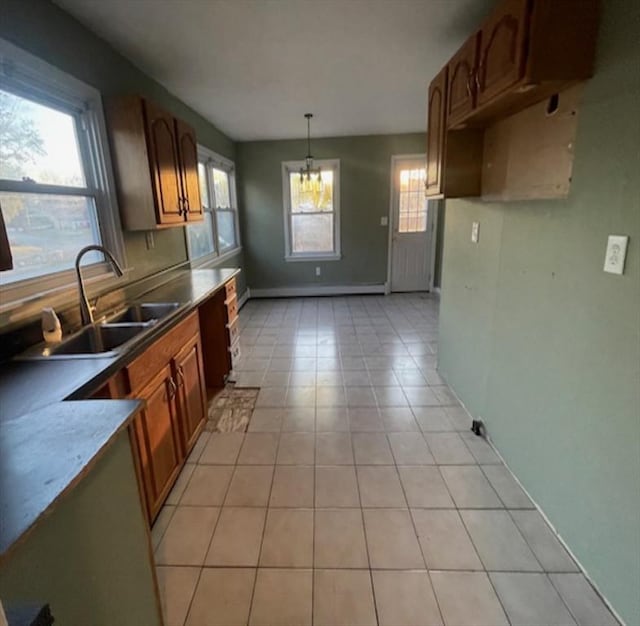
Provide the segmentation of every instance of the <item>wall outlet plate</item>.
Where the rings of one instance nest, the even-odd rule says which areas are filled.
[[[320,276],[321,274],[321,268],[320,266],[316,266],[315,270],[315,274],[316,276]]]
[[[382,216],[380,220],[380,225],[383,226],[388,226],[388,217],[386,216]]]
[[[604,267],[604,271],[610,273],[622,275],[624,271],[624,267],[629,236],[611,235],[608,238],[606,253]]]
[[[479,222],[473,222],[472,224],[471,241],[474,243],[478,243],[479,239]]]

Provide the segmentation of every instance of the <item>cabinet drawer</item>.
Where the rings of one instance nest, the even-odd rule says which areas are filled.
[[[238,308],[237,299],[234,294],[231,298],[226,300],[225,303],[227,310],[227,321],[230,325],[237,319],[238,315]]]
[[[241,352],[240,343],[241,342],[237,341],[228,349],[230,353],[232,362],[232,366],[235,366],[241,357]]]
[[[237,316],[236,319],[225,325],[227,329],[228,335],[229,345],[233,345],[238,339],[240,335],[239,319]]]
[[[237,279],[233,278],[229,281],[225,284],[226,296],[227,301],[237,294],[236,290],[236,280]]]
[[[169,363],[173,356],[178,353],[191,337],[199,333],[199,325],[197,312],[194,312],[150,346],[147,350],[130,364],[127,369],[131,391],[134,396],[139,389],[165,366]]]

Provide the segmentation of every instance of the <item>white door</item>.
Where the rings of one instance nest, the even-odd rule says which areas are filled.
[[[425,192],[425,157],[394,157],[392,161],[393,179],[391,206],[392,231],[391,236],[391,292],[427,291],[430,287],[431,253],[431,224]]]

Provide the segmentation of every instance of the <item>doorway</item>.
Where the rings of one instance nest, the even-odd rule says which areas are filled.
[[[432,271],[434,247],[433,240],[435,211],[430,211],[425,194],[426,166],[425,155],[392,156],[391,170],[390,237],[388,283],[391,292],[429,291],[432,287]]]

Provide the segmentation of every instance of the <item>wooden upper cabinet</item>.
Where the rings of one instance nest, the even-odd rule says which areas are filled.
[[[175,121],[172,116],[145,100],[144,105],[148,147],[149,166],[153,174],[155,198],[158,212],[157,219],[160,225],[180,223],[184,223],[184,215],[182,185],[182,165],[180,161]]]
[[[107,124],[112,151],[119,202],[123,225],[126,230],[148,230],[183,225],[189,221],[203,220],[199,190],[197,168],[197,141],[194,131],[186,124],[150,101],[136,96],[128,96],[114,99],[107,103]]]
[[[528,25],[528,0],[503,0],[483,26],[480,33],[480,50],[476,76],[477,98],[477,105],[482,106],[519,81],[523,77]]]
[[[201,221],[204,219],[200,195],[200,190],[198,178],[198,166],[197,143],[195,133],[192,128],[180,120],[176,120],[176,128],[181,169],[182,190],[183,198],[183,208],[186,212],[186,217],[187,221]]]
[[[448,125],[452,125],[469,115],[475,107],[476,86],[475,79],[476,73],[479,35],[474,35],[468,39],[450,61],[448,65],[447,119]]]
[[[426,195],[432,197],[441,195],[443,191],[443,167],[445,143],[446,96],[447,90],[447,69],[445,66],[429,85],[428,95],[427,136]]]

